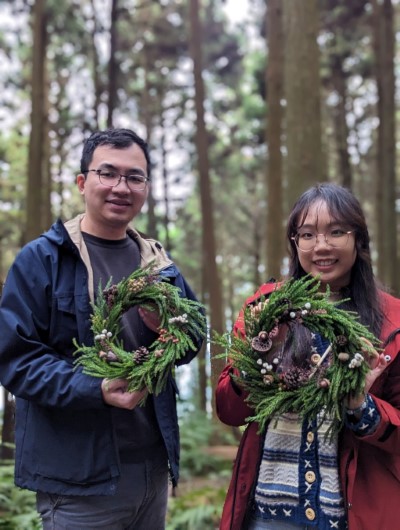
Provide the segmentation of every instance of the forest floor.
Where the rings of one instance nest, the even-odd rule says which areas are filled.
[[[201,476],[194,476],[180,480],[179,485],[175,493],[175,496],[179,496],[195,489],[199,489],[209,487],[224,487],[228,488],[230,478],[223,475],[219,476],[214,474],[212,477],[208,476],[205,477]],[[215,446],[204,447],[199,449],[212,457],[217,457],[227,461],[227,467],[229,463],[233,464],[237,451],[238,447],[229,445],[217,445]]]

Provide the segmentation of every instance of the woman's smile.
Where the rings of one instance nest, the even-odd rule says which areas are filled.
[[[351,271],[357,256],[354,234],[350,232],[343,246],[337,247],[333,244],[327,243],[325,235],[333,232],[337,229],[342,228],[345,232],[349,231],[349,227],[343,225],[341,221],[332,217],[325,202],[321,200],[311,205],[302,225],[297,228],[308,237],[313,234],[317,234],[315,245],[311,250],[307,251],[297,248],[298,256],[301,266],[306,273],[318,277],[321,283],[321,288],[325,289],[328,284],[333,291],[338,291],[350,283]]]

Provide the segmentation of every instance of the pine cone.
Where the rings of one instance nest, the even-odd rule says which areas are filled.
[[[348,340],[346,336],[342,335],[338,335],[336,338],[336,343],[340,346],[345,346],[348,342]]]
[[[283,305],[286,304],[290,306],[291,304],[290,300],[287,298],[286,297],[282,298],[279,302],[279,304]]]
[[[282,381],[285,385],[288,390],[295,390],[299,388],[305,384],[308,379],[308,375],[307,371],[301,368],[297,367],[293,367],[286,372],[282,374]]]
[[[138,364],[142,364],[148,359],[149,355],[149,350],[145,347],[143,346],[138,348],[134,353],[133,351],[133,358],[137,365]]]
[[[103,290],[103,295],[106,301],[108,307],[110,308],[113,306],[117,292],[118,292],[118,288],[116,285],[112,285],[110,288]]]

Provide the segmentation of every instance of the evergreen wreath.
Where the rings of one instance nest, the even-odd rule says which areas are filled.
[[[224,347],[233,366],[236,370],[232,377],[236,383],[248,393],[246,400],[255,413],[245,421],[259,422],[259,432],[263,431],[267,422],[273,416],[288,412],[297,412],[301,419],[316,419],[320,422],[327,418],[332,422],[328,432],[333,434],[339,431],[344,421],[344,399],[349,395],[363,394],[369,366],[365,359],[376,356],[378,341],[372,333],[359,322],[357,314],[336,307],[344,301],[334,302],[329,300],[329,291],[322,293],[318,291],[320,283],[314,277],[306,276],[297,280],[292,279],[279,285],[268,297],[263,296],[256,303],[245,308],[243,314],[245,336],[230,333],[217,338],[217,342]],[[317,333],[330,344],[321,356],[312,345]],[[304,348],[305,343],[309,354],[296,363],[296,350]],[[292,352],[289,361],[282,356],[285,349]],[[303,340],[305,332],[310,336],[311,343]],[[281,337],[286,334],[286,343]]]
[[[165,277],[155,271],[153,263],[146,267],[135,271],[127,278],[116,284],[110,280],[104,290],[99,286],[97,299],[92,305],[91,326],[94,336],[94,342],[92,346],[79,345],[74,338],[74,344],[76,348],[74,355],[79,355],[75,361],[75,366],[82,366],[84,373],[95,377],[112,379],[123,378],[129,380],[128,391],[142,390],[145,386],[149,393],[158,394],[165,388],[168,375],[177,360],[183,357],[188,350],[196,350],[193,338],[202,338],[205,334],[206,322],[203,307],[200,303],[180,296],[180,289],[167,282]],[[134,351],[125,351],[122,341],[118,337],[121,327],[121,318],[126,311],[136,305],[152,310],[157,310],[160,317],[161,325],[158,337],[149,348],[143,346]]]

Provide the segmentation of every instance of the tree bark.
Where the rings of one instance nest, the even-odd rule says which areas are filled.
[[[202,30],[200,18],[201,6],[200,0],[190,0],[189,5],[190,30],[189,45],[193,66],[195,92],[196,126],[195,142],[196,144],[202,216],[202,237],[203,265],[205,273],[206,283],[205,289],[208,296],[210,311],[211,328],[213,332],[223,333],[224,327],[223,308],[221,286],[216,259],[216,248],[213,212],[213,201],[209,171],[208,138],[205,121],[204,112],[205,89],[202,73]],[[214,393],[219,375],[225,364],[224,359],[217,359],[216,355],[220,353],[220,348],[213,345],[211,349],[211,379],[214,404]],[[215,418],[215,409],[213,405],[213,414]]]
[[[198,390],[199,410],[206,412],[207,410],[207,380],[206,361],[207,343],[205,340],[196,358],[198,365],[198,377],[199,381],[198,386]]]
[[[99,62],[100,64],[99,56],[96,45],[96,36],[98,32],[98,24],[95,5],[94,4],[94,0],[91,0],[92,20],[92,30],[91,34],[92,52],[92,59],[93,63],[92,67],[92,71],[94,94],[94,102],[93,106],[95,126],[97,130],[99,127],[99,111],[101,100],[102,87],[101,86],[99,70]]]
[[[3,394],[4,407],[3,416],[3,420],[1,440],[0,451],[0,459],[12,459],[14,456],[14,451],[13,446],[15,441],[14,438],[14,413],[15,409],[14,405],[14,401],[11,395],[4,387],[1,390]]]
[[[348,142],[349,130],[346,119],[346,101],[347,93],[346,78],[343,69],[342,58],[337,54],[333,54],[331,61],[332,75],[332,83],[338,99],[338,103],[334,109],[334,121],[336,145],[338,160],[338,174],[340,175],[342,185],[350,189],[352,188],[352,173],[348,148]]]
[[[384,0],[380,2],[373,0],[374,42],[378,96],[378,115],[379,119],[377,163],[378,167],[377,192],[377,223],[378,275],[380,279],[386,286],[399,292],[397,245],[397,223],[395,207],[396,191],[396,178],[395,91],[394,57],[395,41],[393,22],[393,8],[391,0]]]
[[[168,181],[167,158],[166,142],[165,131],[165,125],[164,114],[162,111],[161,116],[161,136],[160,140],[161,160],[161,170],[163,185],[164,216],[164,226],[165,234],[164,245],[167,251],[171,253],[172,249],[169,226],[170,222],[170,217],[169,186]],[[162,108],[162,103],[159,107]]]
[[[53,223],[51,196],[53,186],[52,177],[51,152],[50,139],[50,123],[48,119],[45,119],[43,126],[43,159],[42,168],[43,182],[41,208],[42,225],[45,230]],[[48,116],[50,111],[49,88],[48,70],[45,67],[44,78],[44,110],[45,116]],[[46,62],[45,57],[42,61]]]
[[[267,96],[266,142],[268,147],[268,160],[266,178],[267,197],[266,242],[267,276],[279,279],[281,275],[281,266],[284,255],[283,202],[283,180],[281,143],[283,112],[282,108],[283,90],[283,37],[282,4],[281,0],[266,0],[267,11],[266,16],[266,31],[268,47],[268,60],[266,74]]]
[[[289,209],[302,192],[309,187],[324,179],[321,131],[321,117],[319,63],[319,51],[317,43],[318,27],[318,5],[317,0],[306,0],[300,1],[284,0],[284,33],[285,37],[284,86],[287,105],[286,110],[287,160],[287,173],[288,181],[287,192]]]
[[[118,0],[112,0],[111,13],[110,38],[110,55],[108,69],[108,106],[107,127],[113,127],[113,116],[117,103],[117,92],[118,64],[116,56],[117,46],[117,38],[118,8]]]
[[[46,15],[46,0],[36,0],[33,9],[33,41],[32,72],[31,76],[32,84],[31,132],[29,142],[28,165],[27,204],[26,224],[24,242],[34,239],[42,233],[46,227],[43,222],[42,207],[43,190],[45,186],[46,179],[43,173],[43,166],[46,124],[47,118],[45,100],[45,87],[46,77],[45,73],[46,63],[47,34]]]
[[[150,146],[153,133],[153,115],[151,107],[150,91],[149,86],[150,64],[146,48],[143,52],[144,56],[144,72],[145,84],[143,94],[143,112],[146,130],[147,141]],[[147,215],[147,235],[158,240],[157,219],[155,210],[156,206],[156,202],[153,191],[153,187],[152,184],[149,188],[147,203],[148,208]],[[154,179],[154,175],[153,173],[152,179]]]

